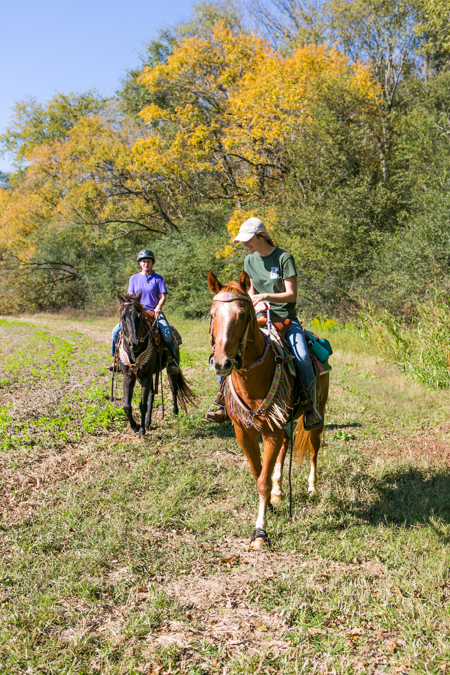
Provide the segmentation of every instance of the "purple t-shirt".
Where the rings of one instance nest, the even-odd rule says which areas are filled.
[[[163,293],[167,293],[167,291],[163,277],[155,273],[150,274],[149,276],[138,273],[131,276],[129,281],[128,292],[136,294],[141,290],[141,303],[146,310],[154,310],[159,301],[159,295]]]

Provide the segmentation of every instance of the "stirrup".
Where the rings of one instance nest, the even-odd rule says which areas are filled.
[[[175,360],[173,358],[172,361],[168,362],[166,368],[168,376],[169,375],[173,375],[177,374],[181,372],[179,367]]]
[[[215,401],[207,411],[205,415],[205,419],[210,422],[214,422],[219,424],[223,424],[230,421],[225,405],[218,405]],[[216,411],[211,409],[217,406]]]

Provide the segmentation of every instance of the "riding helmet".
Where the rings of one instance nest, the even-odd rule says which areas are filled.
[[[137,258],[137,262],[145,258],[149,258],[153,260],[154,263],[155,261],[155,257],[152,251],[148,249],[142,249],[138,254]]]

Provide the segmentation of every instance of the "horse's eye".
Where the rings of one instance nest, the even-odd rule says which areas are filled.
[[[246,317],[246,313],[244,312],[240,312],[239,315],[239,320],[243,321]]]

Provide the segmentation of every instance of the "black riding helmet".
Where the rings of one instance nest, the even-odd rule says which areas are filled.
[[[138,254],[137,258],[137,262],[138,262],[143,259],[148,258],[155,262],[155,257],[152,251],[148,249],[142,249]]]

